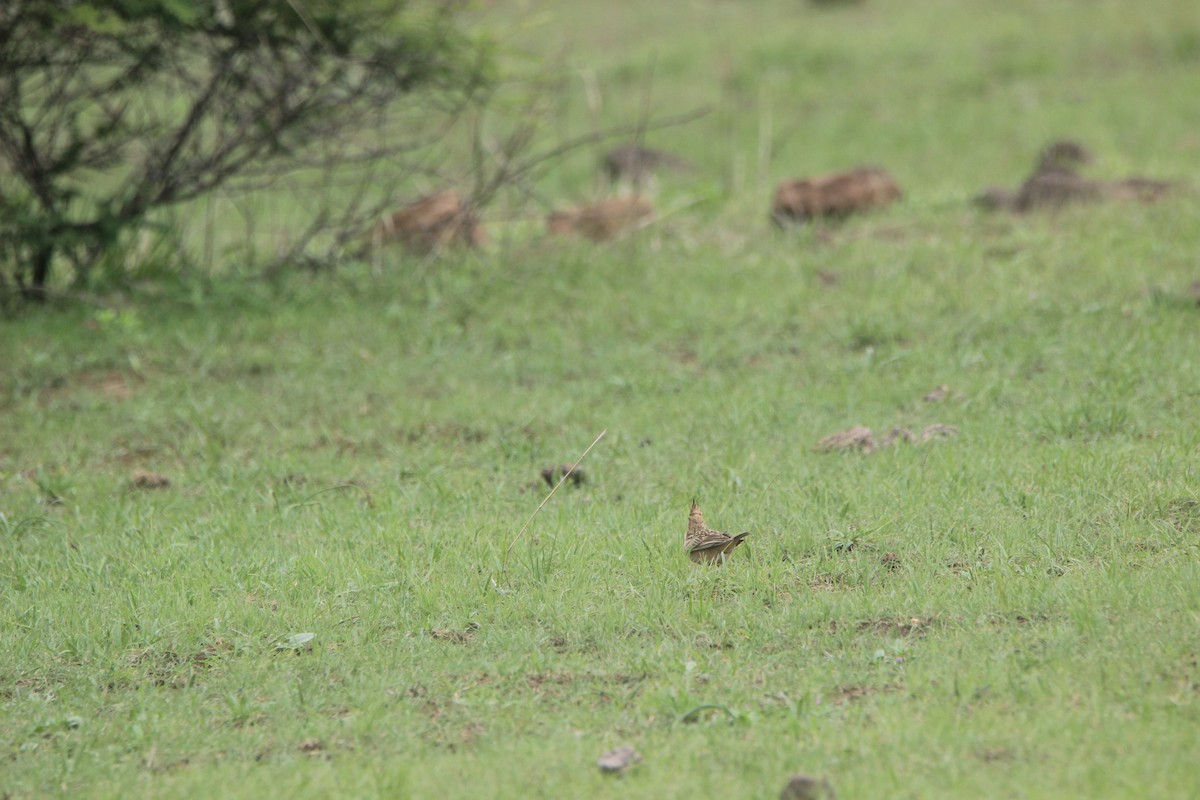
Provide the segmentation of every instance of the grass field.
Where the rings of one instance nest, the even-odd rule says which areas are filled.
[[[497,33],[514,68],[561,63],[569,87],[544,139],[710,104],[708,117],[646,138],[695,162],[697,172],[660,178],[661,221],[627,240],[600,247],[545,239],[506,219],[489,251],[420,261],[395,253],[381,276],[365,265],[268,281],[184,278],[91,306],[65,305],[0,322],[0,795],[8,796],[773,797],[796,771],[827,778],[841,797],[1195,797],[1200,785],[1200,311],[1186,290],[1200,275],[1200,195],[1191,184],[1160,204],[1091,206],[1043,216],[984,215],[967,202],[985,184],[1017,184],[1049,138],[1076,136],[1098,153],[1092,174],[1197,179],[1200,129],[1200,14],[1190,2],[891,2],[834,5],[764,2],[525,3],[478,12],[474,24]],[[765,214],[774,181],[863,162],[885,164],[907,190],[900,205],[838,225],[778,234]],[[958,436],[864,453],[817,453],[817,440],[852,426],[920,428],[953,424]],[[723,570],[694,567],[680,549],[692,496],[715,529],[752,534]],[[596,196],[595,150],[573,154],[537,188],[563,204]],[[576,458],[601,432],[580,487],[563,486],[517,538],[548,490],[538,470]],[[622,777],[601,775],[596,758],[627,743],[645,759]],[[137,473],[169,477],[166,488],[138,487]],[[942,403],[921,400],[940,383],[950,388]]]

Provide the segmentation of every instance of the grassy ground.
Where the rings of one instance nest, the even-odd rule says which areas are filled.
[[[1200,562],[1199,311],[1183,292],[1196,277],[1200,200],[1190,188],[1156,207],[1102,206],[1031,218],[982,216],[965,202],[984,183],[1016,183],[1045,139],[1073,134],[1097,150],[1096,173],[1195,177],[1200,20],[1189,3],[1063,3],[877,2],[826,10],[795,3],[609,4],[532,3],[478,20],[602,88],[590,109],[579,77],[560,124],[636,119],[652,84],[655,109],[712,102],[718,110],[695,125],[649,139],[697,162],[698,174],[662,180],[660,203],[680,210],[631,240],[600,248],[501,236],[490,252],[423,263],[398,257],[382,277],[354,264],[336,275],[167,288],[103,310],[68,307],[4,322],[0,339],[0,793],[114,796],[774,797],[793,771],[826,776],[842,796],[1186,797],[1200,793]],[[886,164],[908,190],[901,206],[843,225],[777,236],[764,217],[773,180],[862,161]],[[919,429],[934,422],[958,426],[958,437],[864,454],[815,452],[819,438],[854,425]],[[713,527],[752,534],[725,570],[696,569],[680,553],[689,502],[698,495]],[[516,540],[544,493],[538,470],[574,458],[603,430],[580,488],[563,487]],[[547,196],[577,199],[592,193],[592,154],[579,154],[541,184]],[[622,779],[599,774],[596,757],[627,742],[645,759]],[[168,488],[137,488],[139,470],[169,477]],[[951,388],[942,404],[920,400],[939,383]]]

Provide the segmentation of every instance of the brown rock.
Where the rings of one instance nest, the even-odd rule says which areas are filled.
[[[892,176],[883,169],[870,167],[858,167],[853,169],[810,178],[787,181],[777,187],[772,208],[772,217],[777,225],[800,222],[819,217],[844,217],[850,214],[888,205],[903,196],[900,188]]]

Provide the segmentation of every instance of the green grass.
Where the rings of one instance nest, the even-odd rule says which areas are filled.
[[[1197,276],[1200,200],[1190,188],[1154,207],[1107,206],[1026,219],[980,215],[965,200],[984,183],[1016,183],[1046,138],[1076,135],[1098,152],[1095,173],[1194,177],[1199,20],[1188,3],[1152,2],[1137,17],[1120,3],[877,3],[826,8],[794,3],[617,5],[549,4],[480,17],[518,47],[596,71],[608,122],[636,120],[648,80],[667,105],[717,104],[703,122],[649,139],[698,162],[698,175],[662,179],[661,204],[682,209],[633,239],[602,248],[504,235],[488,253],[421,262],[397,256],[381,277],[357,264],[331,275],[157,286],[100,310],[73,305],[20,316],[0,328],[0,791],[10,796],[774,797],[794,771],[826,776],[842,796],[1186,797],[1200,793],[1200,559],[1200,312],[1183,292]],[[764,212],[774,180],[863,161],[887,165],[907,189],[900,206],[822,230],[775,234]],[[854,425],[919,428],[936,421],[959,427],[957,438],[864,454],[815,452],[820,437]],[[713,527],[753,533],[724,570],[696,569],[680,552],[689,500],[698,496]],[[545,492],[539,468],[575,458],[603,430],[580,488],[562,487],[505,555]],[[592,193],[593,153],[579,153],[543,180],[543,191],[565,201]],[[601,776],[595,759],[626,742],[645,757],[625,778]],[[590,114],[575,82],[561,124],[584,127]],[[168,475],[168,489],[134,489],[137,469]],[[919,399],[942,382],[952,391],[941,405]]]

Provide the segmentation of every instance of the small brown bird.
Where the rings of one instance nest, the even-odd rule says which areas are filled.
[[[552,212],[547,218],[547,230],[554,235],[577,234],[596,242],[611,240],[620,235],[641,228],[654,214],[654,207],[646,200],[639,197],[629,198],[611,198],[572,210]]]
[[[1079,169],[1093,161],[1090,150],[1072,139],[1049,143],[1043,150],[1033,172],[1016,190],[991,187],[975,198],[976,204],[986,209],[1025,212],[1110,200],[1151,203],[1160,199],[1174,187],[1172,182],[1136,177],[1113,181],[1091,180],[1079,174]]]
[[[644,180],[661,168],[679,171],[689,171],[695,168],[688,161],[666,152],[631,144],[618,147],[608,152],[601,161],[602,168],[612,182],[616,182],[625,179],[637,182]]]
[[[708,529],[697,501],[693,499],[683,547],[692,561],[696,563],[723,564],[731,552],[748,536],[750,532],[744,532],[734,536]]]
[[[398,242],[414,252],[425,254],[453,245],[463,245],[474,248],[481,248],[487,244],[487,234],[475,210],[463,197],[452,189],[429,195],[407,205],[384,219],[372,229],[364,246],[364,251],[377,251],[383,246]]]
[[[777,226],[783,227],[790,223],[801,223],[817,217],[840,218],[859,212],[888,205],[902,197],[901,189],[895,180],[886,170],[865,166],[839,172],[783,182],[777,188],[771,211],[772,218]]]
[[[562,478],[567,478],[572,485],[578,486],[586,482],[585,473],[575,465],[567,463],[565,464],[549,466],[542,469],[540,475],[552,489]]]

